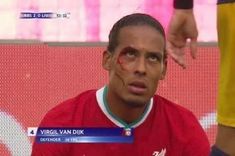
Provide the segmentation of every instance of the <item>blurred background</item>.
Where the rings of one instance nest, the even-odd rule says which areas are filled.
[[[55,1],[37,0],[0,0],[0,18],[1,22],[0,29],[0,156],[16,156],[20,155],[25,156],[30,155],[33,138],[27,136],[27,127],[37,127],[40,122],[47,111],[64,100],[75,96],[85,90],[93,88],[100,88],[108,82],[108,76],[101,66],[102,51],[105,50],[109,31],[114,23],[123,16],[133,13],[140,12],[147,13],[157,18],[163,24],[166,29],[173,10],[172,5],[172,0],[121,0],[117,1],[103,0],[59,0]],[[191,110],[197,117],[207,134],[211,144],[214,142],[216,126],[215,115],[219,57],[219,51],[217,47],[216,18],[216,2],[212,0],[195,0],[194,10],[198,24],[199,36],[199,46],[197,59],[193,60],[187,55],[187,69],[183,70],[169,59],[167,75],[166,79],[162,81],[157,93]],[[20,18],[23,12],[39,13],[48,12],[53,13],[53,18]]]

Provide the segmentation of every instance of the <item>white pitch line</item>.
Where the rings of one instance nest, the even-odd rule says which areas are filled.
[[[212,113],[207,113],[205,116],[201,117],[201,119],[199,121],[204,130],[208,129],[215,125],[217,125],[216,118],[216,113],[214,112],[210,112]]]

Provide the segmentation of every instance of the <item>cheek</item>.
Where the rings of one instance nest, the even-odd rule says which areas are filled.
[[[119,87],[126,84],[126,80],[128,76],[128,73],[130,73],[122,69],[122,67],[117,63],[115,64],[113,64],[112,68],[109,73],[109,82],[113,84],[117,87]]]
[[[162,75],[162,71],[159,67],[159,69],[153,69],[149,70],[149,75],[148,73],[149,77],[149,80],[152,85],[152,87],[155,87],[158,83],[160,79],[161,81]]]
[[[158,63],[160,64],[150,65],[148,64],[147,68],[149,75],[151,75],[152,78],[158,79],[161,75],[163,71],[163,64],[162,63]]]
[[[159,82],[159,78],[153,78],[149,81],[152,81],[149,83],[150,93],[151,94],[155,94],[157,90]]]

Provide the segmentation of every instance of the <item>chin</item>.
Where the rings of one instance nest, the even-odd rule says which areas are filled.
[[[149,103],[150,99],[146,100],[146,98],[134,96],[135,97],[131,97],[126,100],[126,102],[129,106],[134,107],[144,107]]]

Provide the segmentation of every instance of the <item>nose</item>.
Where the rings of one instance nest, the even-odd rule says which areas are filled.
[[[146,73],[146,65],[145,58],[144,57],[140,57],[139,56],[138,61],[136,61],[135,69],[135,73],[141,75],[145,75]]]

